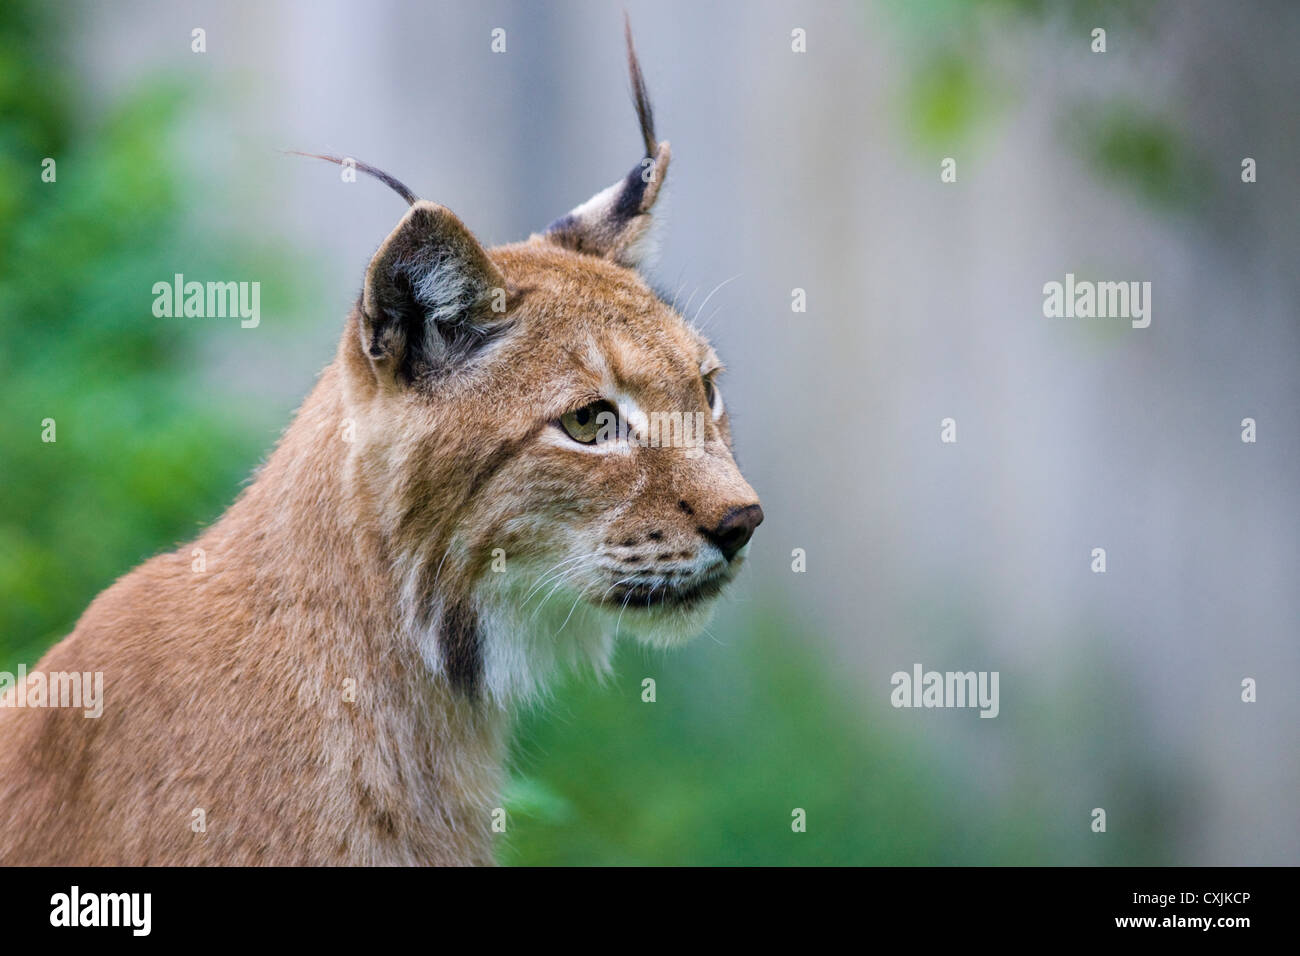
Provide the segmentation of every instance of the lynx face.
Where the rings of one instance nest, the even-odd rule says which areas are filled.
[[[523,246],[498,255],[508,271],[528,291],[515,333],[507,337],[483,371],[525,401],[509,413],[528,431],[513,461],[494,477],[486,494],[495,502],[508,565],[511,553],[528,559],[531,609],[553,600],[567,615],[578,602],[616,614],[615,626],[661,643],[693,634],[704,623],[713,600],[742,565],[747,543],[763,515],[757,498],[736,467],[720,384],[721,364],[707,342],[656,296],[633,271],[576,255]]]
[[[622,629],[658,646],[686,639],[703,627],[713,601],[742,565],[747,543],[763,516],[757,497],[736,468],[720,382],[721,364],[707,342],[649,288],[639,272],[654,204],[671,160],[668,143],[656,143],[648,100],[629,42],[629,59],[647,157],[625,177],[524,243],[485,250],[449,209],[416,199],[400,183],[361,164],[406,196],[413,206],[375,255],[343,346],[350,410],[358,425],[350,467],[360,500],[370,502],[383,526],[394,569],[402,583],[403,614],[429,665],[471,696],[484,690],[501,701],[532,693],[557,666],[582,662],[605,668],[615,633]]]

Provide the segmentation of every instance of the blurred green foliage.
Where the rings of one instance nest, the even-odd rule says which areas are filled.
[[[905,91],[903,107],[911,133],[920,142],[930,147],[939,148],[966,139],[994,107],[995,99],[991,90],[992,82],[969,57],[943,50],[931,54],[925,68],[914,72],[912,81]]]
[[[1175,825],[1166,793],[1152,793],[1143,781],[1164,778],[1164,767],[1140,748],[1092,744],[1088,792],[1071,792],[1067,775],[1080,755],[1062,751],[1062,740],[1116,741],[1131,715],[1095,702],[1114,699],[1122,678],[1079,662],[1076,681],[1059,699],[1039,697],[1033,688],[1016,689],[1029,714],[983,722],[972,712],[899,712],[888,707],[888,684],[866,689],[829,678],[825,659],[813,654],[797,623],[758,611],[738,618],[730,606],[714,640],[704,638],[671,653],[649,652],[627,641],[620,649],[613,679],[603,685],[578,676],[521,721],[516,735],[501,860],[515,865],[824,865],[1155,864],[1167,861]],[[992,742],[979,749],[1005,754],[1006,765],[963,765],[936,744],[970,719]],[[1089,831],[1089,814],[1100,792],[1125,835],[1109,838]],[[794,808],[806,810],[807,832],[792,830]],[[642,680],[655,679],[655,702],[642,701]],[[972,627],[965,619],[948,622],[948,634]],[[1081,731],[1079,714],[1097,725]]]
[[[1072,126],[1076,149],[1103,178],[1135,192],[1152,207],[1167,211],[1195,211],[1213,191],[1214,182],[1206,166],[1176,128],[1167,122],[1149,115],[1133,102],[1110,102],[1099,108],[1078,106]]]
[[[1037,30],[1036,42],[1060,43],[1051,31],[1064,31],[1078,55],[1090,57],[1091,29],[1106,28],[1108,55],[1121,55],[1113,44],[1129,45],[1158,31],[1158,5],[1142,5],[1110,0],[890,0],[885,4],[908,47],[908,61],[915,63],[900,91],[898,106],[900,125],[918,147],[927,151],[969,149],[996,127],[1000,114],[1036,86],[1034,76],[1008,76],[998,57],[999,39],[1016,30]],[[1101,180],[1129,192],[1161,212],[1197,212],[1216,185],[1189,138],[1167,119],[1161,105],[1113,98],[1087,86],[1061,94],[1068,104],[1057,117],[1058,132],[1067,147],[1087,163]]]
[[[228,503],[264,448],[258,412],[228,400],[215,404],[202,382],[202,341],[213,332],[197,320],[160,320],[152,315],[152,285],[179,272],[248,276],[253,254],[231,238],[200,236],[186,217],[191,191],[178,172],[176,132],[189,94],[166,79],[151,82],[91,126],[82,126],[55,45],[60,28],[48,6],[10,2],[0,10],[0,302],[0,670],[32,662],[70,627],[96,593],[151,554],[192,537]],[[42,160],[55,159],[56,181],[42,182]],[[56,442],[43,442],[44,420],[54,419]],[[269,266],[259,257],[254,275],[266,277]]]
[[[968,839],[973,807],[956,814],[945,794],[944,778],[919,754],[908,753],[896,736],[866,726],[849,698],[826,682],[823,662],[796,647],[791,628],[749,621],[723,644],[703,638],[687,649],[660,655],[629,644],[621,649],[614,677],[606,687],[577,678],[555,695],[558,702],[528,715],[517,733],[514,763],[518,773],[507,803],[511,821],[501,858],[515,864],[685,864],[744,865],[973,862],[985,841]],[[656,679],[656,701],[642,701],[642,679]],[[807,811],[807,832],[792,830],[794,808]]]

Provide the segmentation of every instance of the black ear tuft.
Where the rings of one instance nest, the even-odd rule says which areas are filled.
[[[600,256],[630,267],[641,266],[649,251],[647,240],[650,232],[651,212],[666,174],[671,156],[668,143],[656,141],[653,110],[634,46],[629,22],[625,16],[628,63],[634,103],[645,148],[645,158],[622,179],[550,224],[541,238],[574,251]]]
[[[311,153],[294,150],[287,150],[291,154],[320,159],[329,162],[342,166],[356,169],[383,183],[403,198],[409,205],[413,205],[419,200],[410,189],[394,177],[383,171],[366,163],[351,159],[331,155]]]
[[[653,157],[657,150],[657,145],[654,126],[654,115],[648,92],[635,50],[629,17],[625,10],[625,37],[629,74],[632,85],[634,102],[644,143],[646,157]]]

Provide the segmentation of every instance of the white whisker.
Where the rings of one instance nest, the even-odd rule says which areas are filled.
[[[724,287],[736,279],[740,278],[742,274],[738,274],[725,280],[713,289],[697,309],[693,321],[697,319],[704,308],[714,295]]]

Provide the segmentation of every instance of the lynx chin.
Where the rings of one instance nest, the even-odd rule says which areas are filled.
[[[654,208],[670,165],[669,144],[659,140],[629,31],[626,50],[645,155],[628,174],[523,242],[485,249],[450,209],[418,198],[395,178],[361,162],[354,166],[402,195],[410,207],[370,260],[335,355],[265,464],[225,514],[195,541],[149,560],[104,591],[37,667],[42,672],[102,673],[113,698],[97,721],[66,708],[0,707],[0,865],[490,864],[501,764],[512,710],[567,668],[606,671],[619,632],[660,648],[681,644],[702,629],[715,599],[739,571],[763,511],[735,462],[714,349],[642,279]],[[690,441],[644,440],[646,430],[665,420],[692,424]],[[620,417],[618,441],[601,429],[611,413]]]

